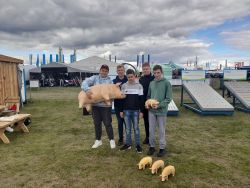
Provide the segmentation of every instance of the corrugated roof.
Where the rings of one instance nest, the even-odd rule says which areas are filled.
[[[3,55],[0,54],[0,62],[13,63],[22,64],[23,62],[23,60],[11,57]]]

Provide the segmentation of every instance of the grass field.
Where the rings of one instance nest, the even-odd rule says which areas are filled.
[[[6,133],[12,143],[8,145],[0,143],[0,187],[115,187],[188,187],[196,187],[200,188],[213,187],[235,187],[239,188],[250,187],[250,115],[242,112],[237,112],[232,116],[203,117],[179,106],[180,100],[180,89],[174,87],[174,97],[181,114],[177,117],[168,117],[167,132],[167,145],[168,155],[163,158],[165,163],[174,165],[176,169],[176,177],[170,177],[169,182],[161,182],[159,175],[151,175],[149,169],[138,171],[136,165],[141,158],[146,155],[147,147],[143,146],[144,154],[137,154],[134,149],[127,152],[122,152],[117,149],[111,151],[106,133],[103,126],[103,146],[95,150],[91,149],[94,140],[94,129],[91,116],[82,116],[82,111],[78,109],[77,95],[80,88],[44,88],[32,92],[32,102],[25,105],[21,112],[32,114],[32,123],[29,127],[30,134],[16,133]],[[116,140],[117,138],[117,125],[115,117],[113,117],[113,124]],[[144,129],[141,120],[141,139],[144,139]]]

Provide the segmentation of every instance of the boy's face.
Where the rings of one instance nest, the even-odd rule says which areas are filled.
[[[107,77],[109,72],[107,69],[100,69],[100,76],[103,78]]]
[[[158,70],[153,71],[154,76],[156,80],[160,80],[162,77],[162,73],[160,69],[156,69]]]
[[[148,66],[144,66],[146,67],[142,67],[142,71],[143,75],[149,75],[150,73],[150,67]]]
[[[134,82],[136,77],[135,76],[134,74],[129,74],[127,75],[128,81],[129,83],[133,83]]]
[[[122,67],[121,67],[117,69],[117,73],[119,77],[124,77],[125,73],[125,69]]]

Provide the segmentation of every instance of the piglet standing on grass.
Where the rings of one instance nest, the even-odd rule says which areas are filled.
[[[144,170],[146,166],[150,166],[151,168],[152,164],[152,157],[150,157],[146,156],[148,157],[143,157],[137,165],[138,165],[138,169],[140,170],[143,169]]]
[[[161,179],[162,182],[166,180],[168,180],[168,176],[171,175],[173,175],[174,177],[175,173],[175,167],[171,165],[168,165],[168,166],[164,168],[161,175],[160,176],[162,180]]]
[[[155,161],[150,169],[152,174],[157,174],[159,168],[160,170],[160,168],[163,169],[164,167],[164,161],[162,160],[159,160]]]

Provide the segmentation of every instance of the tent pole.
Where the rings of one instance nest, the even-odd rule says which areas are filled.
[[[82,84],[82,79],[81,72],[80,73],[80,81]]]

